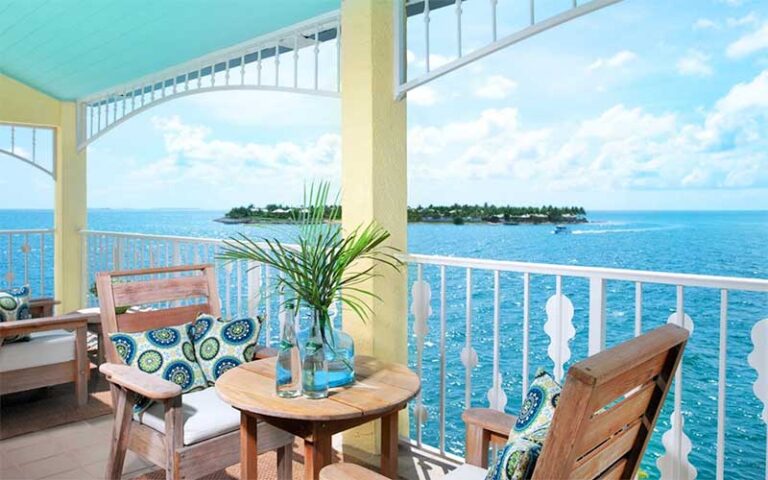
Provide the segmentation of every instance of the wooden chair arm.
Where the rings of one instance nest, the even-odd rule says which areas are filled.
[[[338,463],[324,467],[320,473],[320,480],[388,480],[388,478],[356,464],[344,463]]]
[[[60,303],[59,301],[49,297],[41,297],[39,298],[34,298],[29,301],[29,305],[30,313],[33,318],[48,317],[53,316],[54,311],[54,307]]]
[[[257,345],[253,360],[258,360],[277,356],[278,351],[274,348],[262,346]]]
[[[472,408],[464,411],[462,415],[463,420],[467,426],[475,426],[480,428],[497,436],[508,438],[510,432],[516,421],[516,417],[496,410],[483,408]]]
[[[180,396],[182,392],[180,386],[172,382],[163,379],[157,376],[143,372],[137,368],[126,365],[110,363],[104,363],[99,368],[100,372],[105,375],[106,379],[110,382],[138,394],[154,400],[165,400]]]
[[[475,408],[466,410],[462,413],[462,418],[466,425],[466,463],[483,468],[488,468],[488,454],[490,444],[503,444],[508,440],[510,431],[516,422],[516,417],[493,409]]]
[[[34,332],[62,329],[71,330],[81,328],[86,329],[88,316],[79,314],[60,315],[62,316],[38,318],[5,322],[0,323],[0,338],[18,335],[24,335]]]

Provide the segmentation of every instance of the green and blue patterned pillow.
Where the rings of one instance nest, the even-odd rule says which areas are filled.
[[[10,288],[0,290],[0,322],[30,319],[31,317],[29,306],[30,290],[28,286],[24,286],[19,288]],[[17,335],[0,339],[0,343],[8,343],[29,340],[29,335]]]
[[[109,336],[118,354],[126,365],[135,366],[145,373],[156,375],[164,379],[175,383],[181,387],[183,393],[207,387],[206,379],[195,357],[194,348],[187,333],[190,323],[175,327],[166,327],[143,332],[129,333],[122,332],[109,334]],[[143,411],[152,403],[145,399],[139,399],[136,403],[135,412]]]
[[[253,360],[261,330],[261,322],[250,318],[246,318],[228,321],[218,319],[208,314],[200,314],[194,323],[189,326],[189,336],[194,346],[194,354],[209,385],[213,385],[218,378],[226,371],[242,364]]]
[[[486,480],[523,480],[531,478],[539,455],[549,430],[561,392],[561,387],[550,374],[543,370],[539,369],[528,391],[517,420],[510,433],[508,443],[499,454],[493,467],[489,470]]]

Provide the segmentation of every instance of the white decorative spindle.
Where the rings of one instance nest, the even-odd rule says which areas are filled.
[[[717,441],[716,468],[716,478],[719,480],[724,480],[725,450],[726,397],[727,357],[728,317],[728,290],[724,289],[721,292],[720,324],[718,380]]]
[[[423,280],[423,266],[418,264],[417,271],[417,280],[412,287],[412,299],[411,312],[414,317],[414,324],[413,328],[417,343],[417,372],[423,382],[423,354],[424,342],[429,330],[427,320],[432,313],[431,304],[431,288],[429,284]],[[423,404],[422,393],[418,394],[414,414],[417,420],[416,428],[417,430],[417,444],[421,446],[422,432],[422,424],[426,423],[428,416],[428,412]]]
[[[446,395],[446,377],[447,373],[446,366],[446,347],[447,321],[446,280],[446,267],[442,265],[440,267],[440,387],[439,404],[440,412],[440,442],[439,446],[441,454],[445,453]]]
[[[500,312],[501,308],[500,297],[500,271],[494,271],[494,310],[493,333],[494,337],[493,352],[493,379],[492,386],[488,391],[487,396],[490,408],[499,411],[503,412],[507,402],[507,397],[502,387],[503,379],[500,370]]]
[[[764,467],[765,469],[765,479],[768,480],[768,317],[756,323],[751,330],[751,338],[753,346],[753,350],[748,357],[748,362],[751,367],[755,369],[758,375],[753,385],[753,390],[758,399],[762,402],[763,406],[761,417],[766,427],[766,454]]]
[[[691,480],[697,477],[697,469],[687,460],[692,447],[691,441],[684,431],[684,419],[682,415],[682,391],[683,365],[681,361],[675,376],[674,401],[674,409],[670,418],[670,429],[662,435],[662,443],[665,449],[665,453],[657,459],[656,464],[661,474],[662,480]],[[677,310],[669,316],[668,322],[685,328],[692,334],[694,327],[691,317],[684,312],[683,301],[683,287],[677,287]]]
[[[465,331],[465,345],[460,354],[460,359],[465,369],[465,408],[471,408],[471,402],[472,371],[478,364],[478,357],[477,353],[473,347],[471,341],[472,307],[472,269],[466,268],[466,309],[465,314],[466,318]]]
[[[547,316],[547,320],[544,326],[544,331],[550,337],[550,341],[547,351],[554,364],[554,377],[558,382],[562,380],[564,373],[564,364],[570,359],[571,355],[569,343],[574,337],[576,332],[572,321],[574,313],[574,308],[572,303],[569,298],[562,294],[562,280],[560,276],[556,276],[556,293],[548,299],[545,308]]]
[[[635,315],[634,334],[636,337],[642,334],[642,295],[643,294],[641,282],[635,282]]]
[[[528,391],[529,375],[529,360],[530,316],[530,274],[527,272],[523,274],[523,340],[522,353],[523,357],[522,362],[522,387],[521,391],[522,401],[524,402]]]

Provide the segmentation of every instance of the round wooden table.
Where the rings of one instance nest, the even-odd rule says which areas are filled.
[[[303,438],[305,445],[305,480],[317,480],[321,469],[332,462],[331,436],[338,433],[377,419],[381,419],[381,471],[388,478],[397,478],[398,444],[398,414],[420,390],[420,381],[416,374],[404,366],[380,361],[372,357],[358,356],[355,363],[357,381],[350,386],[331,390],[328,398],[317,400],[303,398],[285,399],[275,394],[275,357],[248,363],[228,371],[217,380],[215,387],[218,394],[224,401],[241,411],[241,479],[257,480],[257,422],[260,420]]]

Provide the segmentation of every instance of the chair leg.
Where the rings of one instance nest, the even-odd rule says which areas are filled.
[[[178,480],[181,478],[180,471],[179,458],[176,454],[176,451],[183,446],[183,420],[181,395],[164,401],[165,413],[164,412],[165,425],[166,469],[166,480]]]
[[[277,476],[278,480],[293,480],[293,445],[292,443],[277,449]]]
[[[90,370],[89,367],[89,361],[87,353],[87,331],[85,327],[76,329],[76,346],[75,357],[76,375],[75,382],[77,401],[78,406],[83,406],[87,404],[88,398],[88,382]]]
[[[111,442],[110,453],[106,468],[105,476],[106,480],[118,479],[122,476],[122,472],[126,453],[130,437],[130,430],[132,419],[133,401],[133,394],[125,389],[110,385],[113,392],[113,396],[116,400],[113,429]]]
[[[466,448],[465,459],[466,463],[483,468],[488,468],[488,457],[490,442],[490,437],[489,433],[479,426],[473,425],[467,425],[466,434]]]

